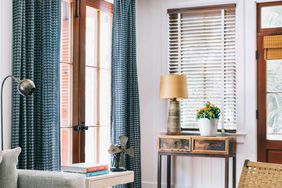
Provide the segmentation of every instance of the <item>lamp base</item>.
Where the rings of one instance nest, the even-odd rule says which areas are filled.
[[[180,125],[180,114],[179,101],[178,101],[175,99],[171,99],[169,102],[168,119],[168,121],[167,134],[174,135],[180,134],[181,130]]]

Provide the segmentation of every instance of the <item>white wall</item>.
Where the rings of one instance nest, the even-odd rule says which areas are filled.
[[[256,138],[256,119],[255,115],[256,107],[256,62],[255,58],[256,44],[256,5],[255,0],[137,0],[137,57],[139,81],[141,113],[142,174],[143,188],[151,188],[156,187],[157,175],[157,157],[156,140],[158,133],[166,131],[166,101],[159,98],[159,75],[167,73],[167,64],[168,60],[167,55],[167,19],[166,10],[169,8],[188,7],[221,4],[236,3],[237,25],[236,31],[237,43],[238,78],[238,132],[242,134],[238,138],[237,153],[237,180],[240,174],[244,159],[256,160],[256,149],[257,145]],[[224,186],[224,164],[223,159],[177,157],[174,162],[173,174],[174,172],[173,182],[176,187],[211,188],[219,188]],[[165,165],[163,165],[163,186],[165,184]],[[163,160],[163,164],[167,162]]]
[[[3,78],[6,76],[11,74],[12,70],[12,57],[12,4],[12,0],[3,0],[1,1],[0,2],[0,82],[2,82]],[[9,80],[5,83],[4,92],[3,104],[4,106],[4,145],[5,149],[10,147],[10,143],[11,111],[11,80]],[[1,139],[1,134],[0,137]]]

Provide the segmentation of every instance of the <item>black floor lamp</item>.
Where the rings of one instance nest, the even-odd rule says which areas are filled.
[[[30,95],[34,92],[35,88],[35,85],[33,81],[29,79],[25,79],[21,80],[20,79],[13,76],[14,75],[8,75],[10,76],[6,76],[2,82],[1,91],[1,150],[5,149],[4,148],[3,139],[3,105],[3,90],[5,82],[8,78],[12,78],[13,80],[17,82],[17,87],[18,91],[21,95],[25,96],[25,97]]]

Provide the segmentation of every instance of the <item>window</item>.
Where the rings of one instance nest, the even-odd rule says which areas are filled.
[[[261,27],[262,29],[269,28],[277,28],[282,27],[282,18],[281,20],[282,14],[282,5],[279,5],[275,6],[266,6],[261,8]]]
[[[236,104],[236,65],[235,42],[235,5],[227,5],[225,6],[217,6],[202,8],[173,9],[168,10],[169,22],[169,74],[183,74],[187,75],[188,85],[188,99],[180,101],[181,123],[181,127],[185,129],[197,129],[196,114],[196,109],[202,107],[207,100],[215,104],[221,108],[222,112],[218,127],[221,129],[223,125],[225,130],[236,130],[237,123]]]
[[[60,93],[61,143],[61,161],[62,165],[80,162],[102,163],[106,163],[110,160],[107,154],[107,149],[110,144],[110,113],[111,89],[110,85],[111,75],[111,54],[111,39],[112,17],[112,4],[101,0],[82,0],[78,1],[66,0],[61,0],[62,5],[61,10],[61,41],[60,84]]]

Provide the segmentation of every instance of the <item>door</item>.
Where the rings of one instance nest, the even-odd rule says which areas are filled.
[[[282,2],[260,3],[257,6],[257,16],[258,20],[257,37],[257,48],[258,52],[257,63],[257,104],[258,109],[257,114],[257,122],[258,126],[257,135],[257,139],[258,161],[265,162],[282,163],[282,18]]]
[[[112,4],[103,0],[61,0],[61,63],[60,88],[61,98],[60,102],[61,122],[61,161],[63,166],[72,163],[87,162],[92,163],[107,162],[107,148],[110,143],[110,103],[111,99],[110,80],[111,71],[110,64],[112,17]]]

